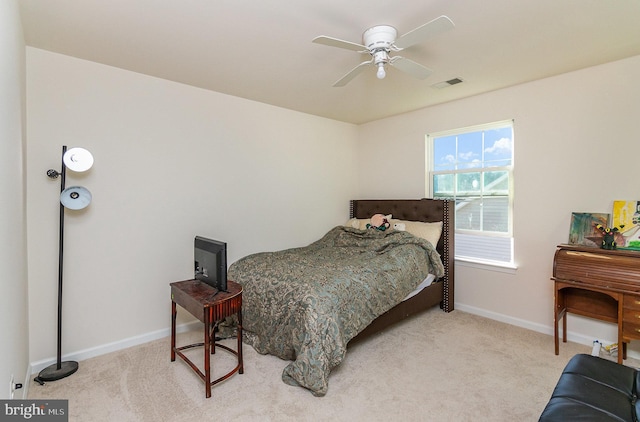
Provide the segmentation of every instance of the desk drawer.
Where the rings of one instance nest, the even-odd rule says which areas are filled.
[[[623,337],[626,339],[640,339],[640,320],[638,320],[637,323],[623,322]]]
[[[634,309],[624,308],[623,311],[623,318],[622,318],[625,323],[636,324],[640,326],[640,309]]]
[[[638,296],[630,294],[626,294],[624,295],[623,304],[624,308],[640,310],[640,296]]]
[[[633,295],[625,294],[623,300],[623,325],[622,329],[624,339],[640,339],[640,297]]]

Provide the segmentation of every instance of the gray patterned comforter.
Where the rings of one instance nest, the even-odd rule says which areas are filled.
[[[329,372],[343,361],[346,353],[347,343],[377,317],[397,304],[431,272],[441,278],[444,270],[438,254],[429,242],[402,231],[361,230],[339,226],[329,231],[324,237],[306,247],[250,255],[236,262],[229,268],[228,277],[243,286],[243,317],[244,341],[254,347],[258,353],[274,355],[292,362],[284,369],[282,377],[285,383],[305,387],[318,397],[327,393]]]

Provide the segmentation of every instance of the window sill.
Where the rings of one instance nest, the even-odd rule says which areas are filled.
[[[484,270],[501,272],[511,274],[515,274],[517,270],[517,266],[512,263],[505,263],[496,261],[492,261],[476,260],[469,258],[461,258],[455,257],[455,263],[466,267],[475,268]]]

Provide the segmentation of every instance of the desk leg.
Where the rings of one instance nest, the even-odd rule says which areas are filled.
[[[244,370],[243,369],[243,365],[242,342],[242,312],[240,308],[237,314],[238,321],[237,330],[237,350],[238,354],[239,374],[243,374]]]
[[[210,362],[210,318],[209,309],[205,309],[204,314],[204,362],[205,376],[206,398],[211,397],[211,386],[210,377],[211,379]]]
[[[623,297],[621,294],[618,298],[618,358],[618,363],[621,364],[623,363],[623,358],[626,359],[626,344],[623,339],[623,310],[624,312],[623,303]]]
[[[559,355],[559,328],[560,318],[563,322],[563,342],[566,342],[566,335],[567,331],[566,326],[566,310],[564,296],[564,292],[556,287],[554,294],[554,337],[555,355]]]
[[[176,305],[175,301],[172,301],[171,327],[171,362],[175,361],[176,356],[175,352],[176,342],[176,313],[177,315]]]
[[[555,355],[559,355],[559,339],[558,318],[558,314],[557,309],[554,314],[554,335]]]
[[[554,292],[554,337],[555,355],[559,355],[559,332],[558,327],[560,315],[559,308],[559,297],[560,292],[558,290],[556,285]]]
[[[559,355],[559,320],[562,319],[563,341],[565,344],[567,341],[567,318],[566,307],[559,311],[557,307],[554,314],[554,335],[555,351],[555,355]]]

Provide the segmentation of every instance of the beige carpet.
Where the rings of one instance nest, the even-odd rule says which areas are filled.
[[[237,374],[213,388],[211,398],[205,399],[204,384],[180,358],[170,363],[170,346],[168,338],[80,362],[80,369],[70,377],[40,386],[32,381],[29,390],[29,399],[69,398],[70,421],[184,421],[207,420],[236,421],[493,421],[536,421],[546,404],[564,366],[571,356],[578,353],[590,353],[591,347],[571,343],[561,344],[559,357],[554,355],[553,337],[458,311],[447,314],[436,308],[350,348],[345,361],[331,374],[328,394],[323,397],[315,397],[305,389],[286,385],[281,380],[281,373],[287,362],[274,357],[260,355],[245,344],[245,374]],[[218,350],[212,361],[219,374],[234,366],[233,356]],[[178,336],[178,345],[196,342],[202,332],[189,332]],[[194,358],[200,363],[201,349],[196,349]]]

